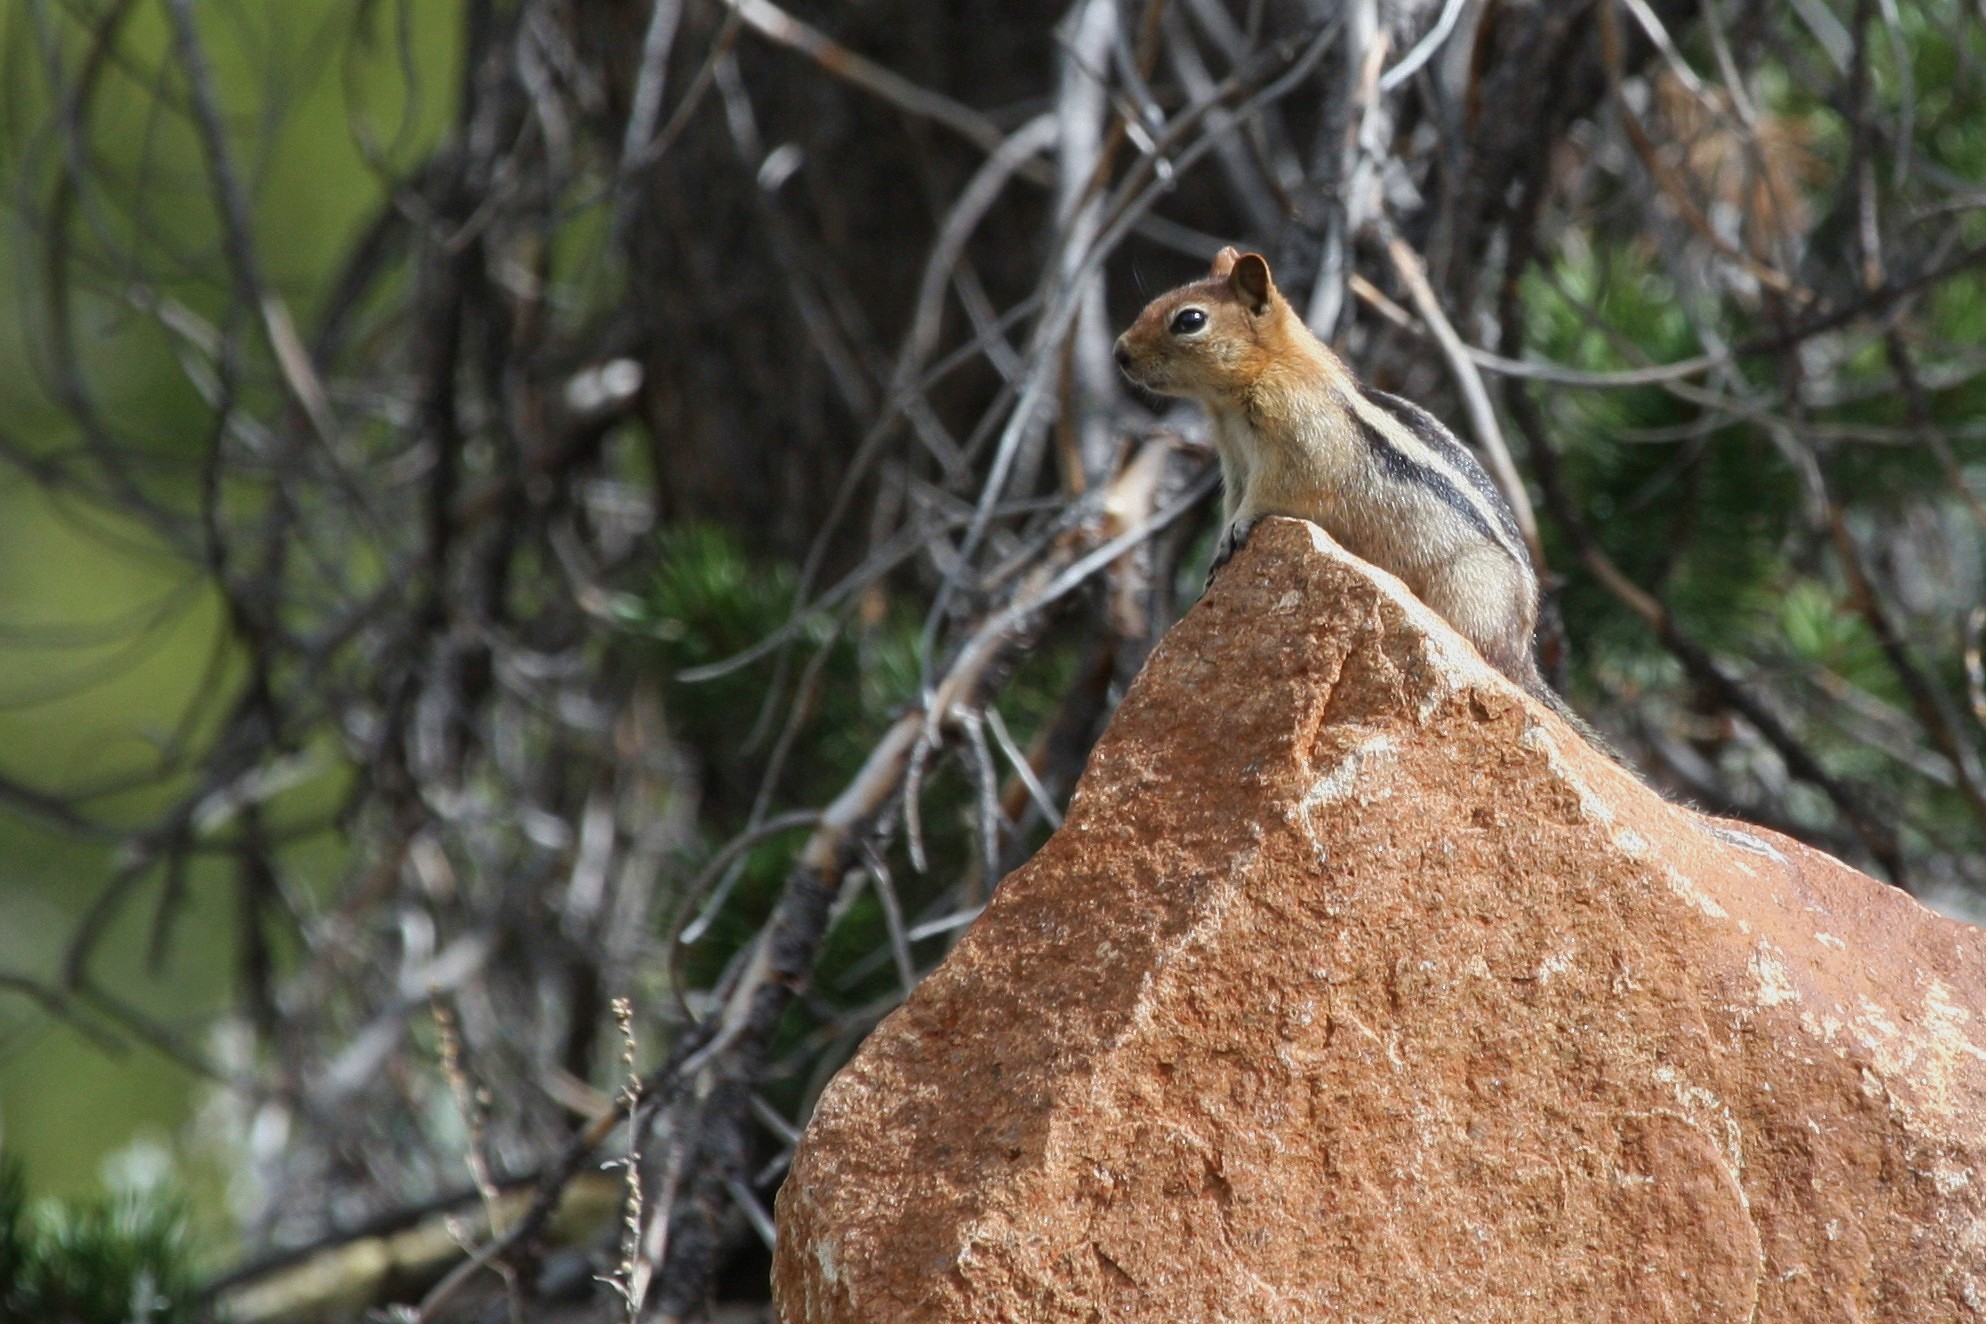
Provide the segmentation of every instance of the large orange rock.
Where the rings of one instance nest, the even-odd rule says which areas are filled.
[[[858,1321],[1842,1321],[1986,1320],[1986,937],[1793,840],[1668,805],[1519,694],[1403,589],[1302,523],[1269,521],[1157,650],[1097,748],[1064,827],[1012,878],[948,960],[882,1025],[825,1093],[780,1196],[774,1298],[788,1324]]]

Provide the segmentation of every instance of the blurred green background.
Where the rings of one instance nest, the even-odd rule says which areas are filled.
[[[11,465],[0,464],[0,776],[56,793],[141,781],[89,804],[100,819],[121,824],[139,820],[183,783],[151,776],[182,727],[198,742],[235,683],[228,657],[216,655],[220,607],[200,570],[169,554],[143,529],[77,497],[56,497]],[[305,327],[337,257],[386,196],[385,177],[428,149],[453,111],[461,20],[458,0],[378,10],[346,0],[287,0],[280,4],[201,8],[202,31],[232,127],[261,150],[241,157],[266,273]],[[177,1135],[195,1101],[191,1075],[157,1051],[125,1041],[112,1053],[19,995],[0,995],[0,1141],[25,1160],[32,1192],[75,1195],[98,1190],[107,1156]],[[16,449],[47,456],[78,445],[74,427],[56,405],[40,348],[49,317],[35,232],[61,177],[49,64],[79,57],[80,32],[36,6],[9,6],[0,20],[0,69],[5,71],[0,198],[0,427]],[[160,113],[158,72],[170,49],[162,5],[134,12],[98,105],[100,168],[131,184],[129,214],[99,211],[89,218],[108,242],[141,254],[184,254],[185,283],[162,291],[202,314],[218,312],[227,293],[210,284],[218,227],[195,145],[183,117]],[[153,323],[104,292],[72,291],[82,364],[102,411],[151,443],[162,472],[195,482],[194,459],[207,448],[209,415]],[[10,813],[0,815],[0,971],[57,983],[67,941],[116,870],[115,852]],[[197,868],[162,962],[149,961],[148,906],[127,906],[91,969],[106,988],[171,1026],[196,1034],[230,988],[228,905]],[[333,782],[321,770],[287,805],[297,814],[326,799]],[[118,201],[98,192],[88,206]]]

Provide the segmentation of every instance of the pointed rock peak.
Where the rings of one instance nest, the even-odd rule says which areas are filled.
[[[1014,876],[951,955],[825,1091],[779,1198],[774,1299],[787,1324],[898,1321],[1756,1321],[1986,1320],[1986,936],[1789,839],[1666,804],[1510,685],[1393,579],[1343,552],[1311,525],[1266,521],[1152,657],[1096,749],[1063,828]]]

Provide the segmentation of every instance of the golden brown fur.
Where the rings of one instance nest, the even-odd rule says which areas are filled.
[[[1363,387],[1338,356],[1316,338],[1275,287],[1262,257],[1224,249],[1207,277],[1155,298],[1117,342],[1116,358],[1131,381],[1162,394],[1199,400],[1208,410],[1223,474],[1226,529],[1216,569],[1264,515],[1289,515],[1315,521],[1350,551],[1394,574],[1515,682],[1560,706],[1537,672],[1531,649],[1538,608],[1536,576],[1503,499],[1468,452],[1429,416],[1408,403]],[[1195,309],[1205,322],[1191,325]]]

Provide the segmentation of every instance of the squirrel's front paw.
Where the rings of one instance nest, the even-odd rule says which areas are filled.
[[[1207,574],[1207,584],[1211,585],[1215,575],[1245,543],[1256,521],[1252,519],[1238,519],[1226,527],[1218,544]]]

